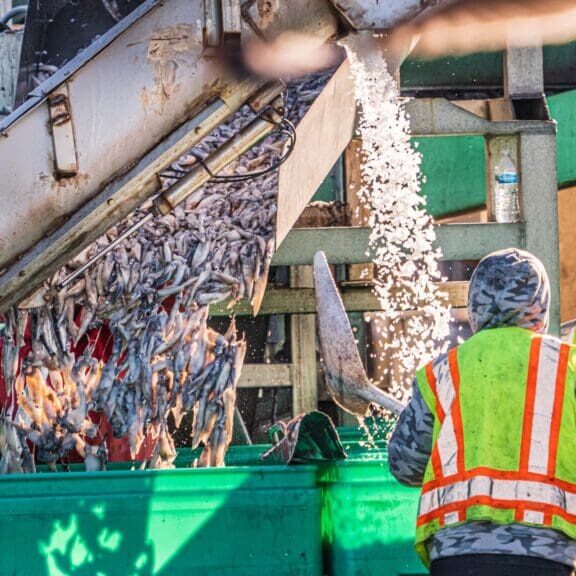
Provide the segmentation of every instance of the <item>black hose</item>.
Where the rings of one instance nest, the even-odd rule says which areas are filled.
[[[12,20],[17,17],[22,16],[26,17],[27,11],[28,10],[27,6],[19,6],[13,8],[0,18],[0,26],[5,26]]]

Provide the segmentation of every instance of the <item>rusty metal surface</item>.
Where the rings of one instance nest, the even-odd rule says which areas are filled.
[[[235,94],[229,94],[226,102],[218,100],[193,119],[185,123],[146,155],[126,174],[112,182],[72,216],[45,238],[0,276],[0,310],[18,302],[42,284],[43,280],[54,272],[88,244],[104,233],[112,225],[126,216],[159,188],[157,174],[192,147],[204,136],[229,117],[245,98],[245,92],[240,90]]]
[[[254,95],[263,84],[262,80],[231,78],[215,61],[211,52],[203,47],[204,2],[148,0],[33,92],[28,101],[0,124],[0,174],[3,178],[0,199],[0,310],[30,294],[55,270],[158,190],[156,173],[164,169]],[[69,85],[69,111],[73,119],[78,173],[70,178],[57,178],[50,123],[48,98],[65,81]],[[282,10],[272,19],[275,29],[309,28],[309,22],[302,23],[301,11]],[[335,33],[335,20],[332,12],[318,29],[326,40]],[[214,101],[220,102],[214,110],[209,108]]]
[[[63,219],[88,201],[103,185],[135,163],[159,141],[212,98],[221,85],[213,64],[202,58],[202,33],[197,24],[203,17],[201,8],[182,0],[174,0],[151,11],[118,36],[113,42],[73,74],[69,86],[69,106],[73,116],[78,160],[78,173],[74,178],[60,179],[56,175],[47,101],[40,102],[27,113],[13,121],[7,118],[0,144],[0,173],[3,179],[0,200],[4,209],[0,213],[0,268],[4,267],[61,224]],[[27,161],[22,163],[22,150],[27,150]]]
[[[56,176],[61,177],[71,177],[76,175],[78,171],[78,166],[74,136],[73,123],[70,106],[68,87],[68,83],[63,83],[59,88],[50,94],[48,101],[50,116],[51,130],[54,147],[54,163]]]
[[[317,321],[321,361],[326,383],[332,398],[341,408],[358,417],[367,416],[371,404],[378,405],[397,414],[405,407],[400,402],[371,384],[364,369],[350,323],[324,253],[318,252],[314,258],[314,285],[316,294]]]
[[[349,63],[344,61],[297,127],[297,143],[293,153],[280,169],[279,180],[276,244],[280,245],[312,197],[347,146],[353,135],[356,112],[356,106],[353,91],[353,83],[349,69]]]
[[[386,0],[382,1],[366,0],[331,0],[335,8],[353,29],[360,30],[391,29],[398,22],[414,16],[424,8],[425,1],[421,0]]]
[[[247,0],[242,5],[242,13],[245,19],[259,35],[267,39],[272,38],[283,32],[292,31],[313,35],[319,38],[328,38],[337,34],[338,28],[338,20],[336,13],[328,0]]]

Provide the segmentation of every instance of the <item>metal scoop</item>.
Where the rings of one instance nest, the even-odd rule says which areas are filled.
[[[398,415],[405,408],[402,403],[370,383],[363,366],[357,347],[350,323],[324,253],[319,251],[314,258],[314,283],[316,294],[317,324],[321,356],[321,361],[326,383],[333,400],[344,410],[358,417],[364,417],[370,414],[370,405],[375,404]]]

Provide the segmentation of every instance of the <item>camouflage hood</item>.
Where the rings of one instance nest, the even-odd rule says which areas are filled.
[[[512,326],[526,328],[536,332],[546,332],[548,326],[550,293],[548,277],[543,265],[536,257],[525,251],[514,249],[508,249],[488,255],[480,262],[471,279],[469,288],[468,305],[469,322],[474,333],[484,329]]]

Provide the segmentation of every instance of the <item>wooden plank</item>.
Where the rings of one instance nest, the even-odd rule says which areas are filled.
[[[435,220],[437,224],[455,224],[478,223],[487,223],[488,221],[487,209],[484,208],[467,211],[459,214],[437,218]]]
[[[292,374],[293,370],[291,364],[244,364],[241,376],[238,383],[238,388],[259,388],[282,387],[288,387],[292,386]]]
[[[515,119],[511,102],[509,98],[495,98],[497,99],[479,100],[453,100],[451,103],[474,114],[479,117],[492,122],[511,121]]]
[[[559,226],[560,274],[561,308],[561,321],[565,322],[576,319],[576,252],[574,248],[576,245],[576,187],[564,189],[559,191]]]
[[[260,312],[264,315],[277,314],[316,314],[316,296],[314,288],[276,288],[270,285],[264,298]],[[349,312],[375,312],[382,311],[381,305],[370,287],[364,286],[360,287],[339,287],[345,309]],[[467,304],[468,282],[449,282],[440,284],[440,288],[448,294],[448,299],[453,308],[465,308]],[[230,300],[222,303],[211,305],[209,313],[213,316],[228,316],[232,314],[244,316],[253,314],[249,303],[243,301],[238,303],[230,309],[228,307]]]
[[[488,120],[489,118],[488,105],[489,107],[489,101],[485,100],[453,100],[452,103],[456,106],[465,110],[483,119]]]
[[[316,349],[316,326],[315,317],[311,315],[293,315],[291,319],[291,351],[293,371],[293,398],[292,407],[294,416],[317,409],[318,395]],[[313,275],[311,266],[305,267],[292,267],[291,272],[291,286],[295,288],[313,288]]]
[[[324,251],[330,264],[359,264],[369,262],[371,258],[369,243],[370,229],[362,227],[348,227],[344,228],[293,229],[274,257],[272,265],[278,266],[303,265],[312,263],[315,253],[320,250]],[[486,223],[488,224],[453,224],[436,226],[437,241],[435,245],[442,249],[444,260],[456,260],[479,259],[494,251],[512,247],[525,248],[524,232],[525,228],[522,223],[508,224]]]
[[[353,139],[348,146],[345,152],[344,159],[344,171],[346,199],[349,206],[350,218],[350,224],[353,226],[365,226],[369,225],[370,208],[361,201],[359,195],[361,188],[362,177],[361,172],[362,150],[362,141],[359,139]],[[360,280],[371,281],[374,277],[374,264],[363,264],[359,265],[353,264],[348,267],[348,277],[351,281]]]
[[[356,107],[348,61],[346,60],[339,68],[297,127],[297,144],[289,159],[281,167],[279,173],[277,225],[276,230],[276,242],[278,247],[282,243],[298,218],[342,153],[352,137],[356,113]]]
[[[298,218],[295,224],[294,228],[310,228],[340,226],[345,226],[349,224],[348,207],[346,204],[339,202],[327,202],[319,201],[308,204]]]
[[[488,101],[489,115],[489,119],[494,122],[503,121],[507,121],[514,120],[514,111],[510,99],[506,98],[501,98]]]

